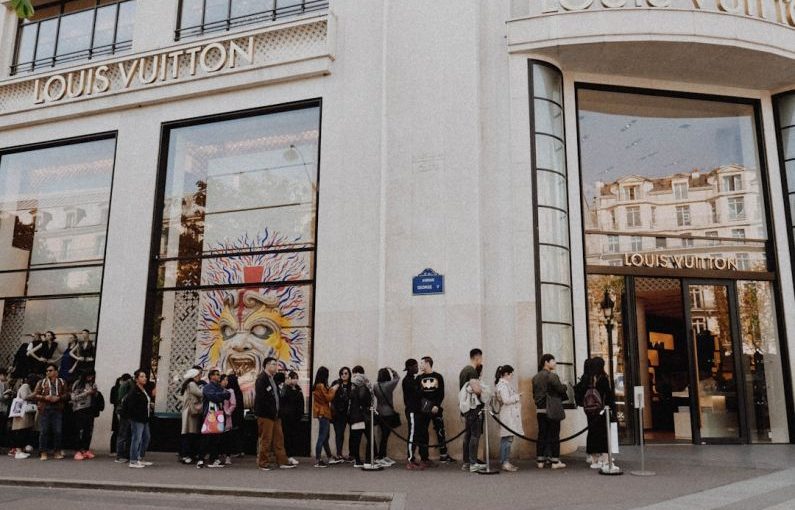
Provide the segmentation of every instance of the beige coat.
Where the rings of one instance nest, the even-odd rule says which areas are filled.
[[[518,433],[524,435],[521,416],[521,398],[518,392],[508,383],[504,379],[500,379],[496,388],[496,398],[500,401],[501,405],[499,415],[499,420],[507,426]],[[500,437],[514,436],[514,434],[503,427],[500,427]]]
[[[197,403],[201,404],[203,400],[202,390],[195,381],[191,381],[188,385],[183,395],[182,402],[182,421],[181,434],[200,434],[202,417],[201,413],[197,414],[191,414],[191,411]]]
[[[33,428],[35,421],[36,413],[27,413],[20,417],[14,417],[12,420],[12,431]],[[29,400],[33,393],[33,391],[27,383],[24,383],[19,389],[17,393],[17,398],[20,398],[24,400]]]

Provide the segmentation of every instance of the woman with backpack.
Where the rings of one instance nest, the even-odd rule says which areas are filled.
[[[387,452],[388,440],[391,433],[392,429],[399,427],[401,423],[399,414],[394,410],[393,395],[394,391],[400,380],[400,376],[395,370],[389,367],[379,369],[377,377],[377,383],[373,388],[373,392],[376,399],[377,410],[378,414],[376,420],[379,426],[381,434],[376,453],[376,462],[386,467],[392,466],[396,462],[387,456]]]
[[[524,434],[522,426],[520,401],[522,395],[512,386],[512,377],[515,370],[509,365],[503,365],[497,368],[495,379],[495,397],[499,407],[498,411],[500,421],[513,431],[520,434]],[[501,427],[500,434],[500,463],[503,470],[509,472],[514,472],[519,469],[510,462],[510,455],[514,434],[505,427]]]
[[[605,370],[605,360],[600,357],[593,357],[586,365],[586,370],[578,385],[577,393],[582,395],[582,403],[588,422],[588,432],[586,444],[586,453],[592,457],[591,469],[601,469],[607,461],[608,443],[608,435],[609,431],[602,411],[607,404],[611,410],[611,419],[615,422],[615,396]]]
[[[182,408],[181,417],[180,459],[183,464],[190,464],[199,459],[200,433],[203,404],[203,394],[199,383],[202,371],[192,368],[185,372],[180,390]]]

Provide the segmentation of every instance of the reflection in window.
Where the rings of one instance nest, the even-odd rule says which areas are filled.
[[[246,409],[252,406],[254,380],[267,356],[278,358],[281,368],[298,371],[307,396],[310,373],[312,301],[313,292],[319,136],[319,107],[314,104],[284,111],[256,112],[244,117],[172,128],[168,133],[168,153],[163,174],[164,194],[159,232],[154,234],[161,244],[153,264],[157,285],[154,307],[157,319],[152,325],[151,369],[160,384],[156,406],[158,412],[178,411],[178,388],[172,379],[194,364],[235,372],[239,377]]]
[[[59,347],[54,357],[58,357],[64,350],[71,335],[87,328],[93,335],[97,326],[102,275],[107,218],[103,213],[109,206],[115,147],[115,139],[107,139],[5,153],[0,152],[0,273],[0,301],[3,307],[3,317],[0,326],[0,360],[11,360],[22,344],[33,341],[35,333],[50,330],[56,334]]]
[[[633,252],[637,252],[642,251],[642,239],[644,239],[640,236],[632,236],[631,239],[631,249]]]
[[[608,242],[608,251],[611,253],[617,253],[620,251],[619,244],[619,236],[612,235],[607,236]]]
[[[704,256],[718,251],[722,258],[734,258],[738,248],[749,255],[751,271],[767,271],[769,243],[764,205],[756,121],[755,103],[745,101],[731,102],[694,98],[668,97],[657,92],[652,94],[592,89],[584,85],[577,88],[583,212],[586,265],[607,265],[618,258],[609,248],[606,236],[617,235],[622,246],[630,246],[632,236],[667,238],[667,242],[655,241],[655,245],[674,255],[685,249],[688,255]],[[739,220],[749,240],[740,245],[730,241]],[[642,204],[624,206],[632,196],[642,199]],[[611,221],[615,208],[619,208],[618,225]],[[793,169],[795,167],[795,144],[792,144]],[[634,196],[630,187],[638,189]],[[691,238],[683,238],[684,230]]]
[[[667,238],[663,237],[656,237],[655,240],[655,247],[658,249],[667,247]]]

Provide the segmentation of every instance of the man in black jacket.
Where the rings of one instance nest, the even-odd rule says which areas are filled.
[[[278,372],[278,363],[275,358],[269,357],[264,360],[264,370],[258,377],[255,384],[254,412],[257,418],[259,441],[258,466],[260,470],[269,471],[269,455],[271,446],[275,454],[277,463],[281,469],[288,469],[296,467],[289,463],[284,446],[284,437],[281,423],[279,390],[273,376]]]
[[[427,460],[427,421],[423,420],[420,411],[421,398],[418,383],[416,376],[418,372],[418,363],[416,359],[406,359],[404,370],[406,374],[402,382],[402,386],[408,429],[408,439],[407,450],[408,454],[406,468],[409,470],[423,470],[424,466],[416,460],[415,451],[419,445],[426,445],[425,447],[420,446],[420,457]]]
[[[433,424],[440,453],[440,462],[450,463],[455,461],[448,455],[442,405],[445,393],[444,379],[442,375],[433,370],[433,361],[430,356],[426,356],[421,359],[420,372],[418,379],[418,385],[421,397],[421,411],[425,420],[424,425],[427,429],[428,422]],[[425,467],[434,467],[433,463],[426,458],[422,461]]]

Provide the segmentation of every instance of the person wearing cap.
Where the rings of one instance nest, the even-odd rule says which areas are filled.
[[[410,358],[405,361],[405,366],[404,370],[406,374],[402,382],[402,387],[408,430],[407,453],[407,461],[406,468],[409,470],[423,470],[424,466],[418,461],[415,452],[419,444],[423,445],[427,445],[427,423],[425,424],[424,431],[421,425],[420,408],[421,396],[416,376],[419,370],[417,359]],[[422,452],[424,447],[420,447]],[[423,450],[427,451],[427,447]]]
[[[200,443],[200,435],[203,400],[203,394],[199,382],[201,378],[201,370],[192,367],[183,374],[183,382],[180,390],[182,409],[180,452],[181,463],[190,464],[198,459]]]

